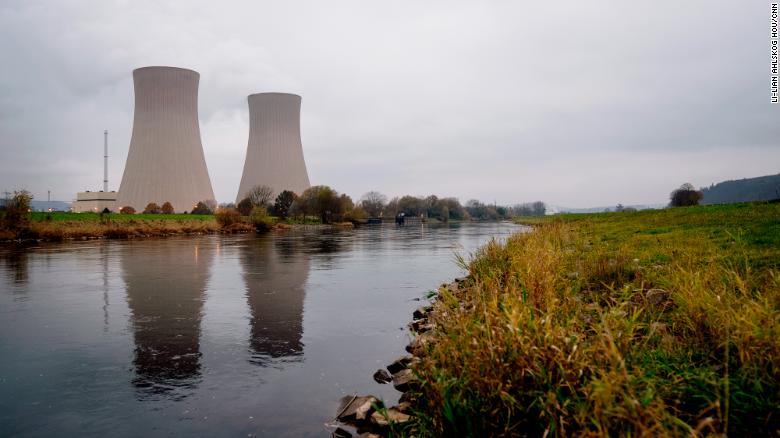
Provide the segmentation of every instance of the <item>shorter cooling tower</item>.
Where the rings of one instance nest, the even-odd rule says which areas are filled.
[[[273,189],[275,195],[285,190],[291,190],[299,195],[310,186],[302,149],[300,130],[300,117],[301,97],[295,94],[277,93],[260,93],[248,96],[250,123],[249,137],[244,167],[236,202],[244,198],[249,190],[258,185],[264,185]]]
[[[176,212],[190,211],[200,201],[213,200],[214,196],[201,143],[198,116],[198,92],[199,74],[192,70],[170,67],[145,67],[134,70],[135,103],[133,131],[123,176],[117,197],[116,207],[132,206],[138,211],[143,210],[150,201],[161,205],[165,202],[170,202]]]

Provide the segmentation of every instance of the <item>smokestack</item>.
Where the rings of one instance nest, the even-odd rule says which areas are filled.
[[[295,94],[279,93],[260,93],[248,96],[250,120],[250,129],[245,163],[237,197],[237,202],[244,198],[251,188],[258,185],[265,185],[271,187],[276,195],[286,189],[300,194],[310,186],[302,149],[300,130],[300,119],[301,97]]]
[[[176,212],[190,211],[199,201],[215,200],[202,148],[198,117],[198,92],[199,74],[193,70],[171,67],[145,67],[134,70],[135,104],[133,130],[126,163],[116,202],[117,208],[131,206],[140,211],[151,201],[160,205],[165,202],[171,202]]]
[[[104,170],[103,191],[108,193],[108,147],[107,140],[108,132],[106,129],[104,132]]]

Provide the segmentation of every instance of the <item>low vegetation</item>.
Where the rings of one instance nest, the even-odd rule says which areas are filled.
[[[431,317],[436,325],[432,341],[415,370],[422,383],[412,398],[420,414],[412,432],[417,435],[470,436],[726,436],[777,436],[780,424],[780,204],[763,203],[538,218],[524,221],[535,226],[535,231],[488,243],[466,264],[470,277],[457,293],[441,288]]]

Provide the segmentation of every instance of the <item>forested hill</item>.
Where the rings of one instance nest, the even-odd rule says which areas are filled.
[[[704,204],[716,204],[775,199],[780,198],[780,174],[745,179],[721,182],[710,187],[702,189],[704,196],[702,202]]]

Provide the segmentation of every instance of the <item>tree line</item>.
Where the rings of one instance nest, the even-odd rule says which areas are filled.
[[[356,203],[351,197],[325,185],[317,185],[309,188],[299,195],[289,190],[282,191],[274,198],[273,190],[266,186],[254,186],[237,205],[223,204],[221,208],[234,208],[243,216],[249,216],[255,208],[265,209],[266,213],[283,219],[290,218],[302,219],[308,216],[315,216],[323,223],[350,221],[361,221],[370,218],[392,218],[398,215],[434,219],[445,222],[452,220],[500,220],[520,216],[537,216],[544,215],[546,211],[545,203],[539,201],[511,206],[491,205],[472,199],[463,206],[457,198],[451,197],[441,198],[435,195],[422,197],[407,195],[390,199],[378,191],[368,191]]]

